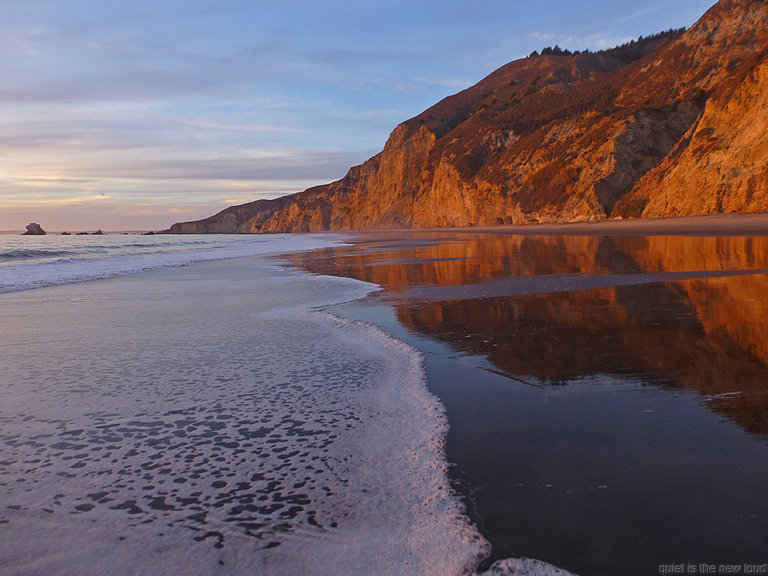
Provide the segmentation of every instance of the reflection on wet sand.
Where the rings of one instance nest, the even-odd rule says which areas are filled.
[[[429,302],[415,307],[399,306],[398,317],[404,325],[447,341],[463,350],[485,356],[507,375],[530,376],[546,383],[558,384],[581,376],[599,374],[642,374],[649,380],[696,390],[707,395],[713,409],[733,419],[750,432],[768,432],[768,370],[765,357],[755,353],[764,343],[765,329],[755,317],[750,324],[737,324],[738,316],[724,318],[727,322],[705,323],[688,297],[687,290],[696,290],[695,295],[703,298],[716,292],[718,281],[699,282],[697,286],[656,284],[649,286],[626,286],[608,289],[480,300]],[[752,281],[755,289],[759,289],[758,277],[741,279]],[[761,277],[763,290],[768,289],[765,277]]]
[[[354,277],[383,286],[374,303],[350,305],[345,313],[397,330],[401,338],[423,349],[430,386],[445,404],[450,424],[447,446],[455,481],[480,529],[493,546],[492,559],[523,555],[538,558],[585,576],[642,575],[658,573],[659,565],[672,561],[717,564],[763,563],[768,527],[768,325],[763,321],[768,311],[768,237],[516,236],[502,233],[428,232],[362,235],[348,247],[292,256],[295,263],[313,272]]]
[[[381,285],[395,306],[399,320],[409,328],[450,343],[459,350],[487,357],[502,373],[515,378],[531,377],[546,384],[562,383],[578,377],[599,374],[634,374],[663,385],[695,390],[705,395],[712,409],[736,421],[749,432],[768,433],[768,324],[763,322],[768,304],[763,295],[768,294],[768,237],[689,237],[681,236],[613,237],[525,236],[426,232],[364,238],[350,247],[324,250],[321,254],[293,255],[294,262],[311,271],[352,277]],[[464,297],[457,287],[476,286],[470,295],[483,294],[483,286],[493,286],[490,297]],[[589,290],[591,284],[610,287]],[[515,295],[498,294],[506,288]]]
[[[417,285],[445,286],[471,284],[515,276],[582,274],[615,274],[742,270],[768,268],[768,237],[691,237],[669,236],[629,237],[568,236],[523,236],[500,234],[433,232],[401,232],[396,235],[368,234],[357,239],[352,246],[321,250],[292,256],[295,263],[314,271],[353,277],[382,285],[389,291],[400,292]]]

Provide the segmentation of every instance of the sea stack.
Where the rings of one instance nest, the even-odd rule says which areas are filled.
[[[26,231],[21,235],[46,235],[46,233],[38,223],[31,223],[26,226]]]

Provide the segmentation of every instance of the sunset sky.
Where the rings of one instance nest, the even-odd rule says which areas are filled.
[[[0,230],[19,230],[33,220],[49,230],[140,230],[166,228],[174,222],[206,217],[232,204],[282,195],[341,178],[350,166],[362,163],[381,149],[393,127],[442,99],[471,85],[505,63],[547,46],[597,50],[660,31],[693,24],[715,0],[589,0],[380,1],[234,0],[11,0],[0,3]]]

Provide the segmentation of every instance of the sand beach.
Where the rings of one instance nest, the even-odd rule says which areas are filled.
[[[765,215],[692,218],[667,222],[618,222],[511,228],[379,232],[310,238],[317,249],[270,256],[239,256],[133,273],[110,263],[117,276],[84,281],[60,275],[57,284],[0,293],[0,346],[3,352],[1,485],[6,494],[0,513],[0,561],[9,574],[67,574],[86,565],[96,573],[137,574],[274,574],[458,574],[565,574],[649,574],[672,562],[763,563],[768,513],[763,495],[768,483],[768,337],[763,321],[768,290],[768,240]]]

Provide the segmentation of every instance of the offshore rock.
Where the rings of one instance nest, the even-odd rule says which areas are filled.
[[[22,235],[46,235],[46,233],[38,223],[31,223],[26,226],[26,232],[22,233]]]
[[[593,221],[611,218],[672,216],[768,210],[768,3],[760,0],[721,0],[687,31],[672,31],[599,53],[570,54],[558,51],[511,62],[469,89],[445,99],[394,130],[381,153],[349,171],[342,180],[273,200],[262,200],[228,208],[202,221],[173,224],[170,233],[237,233],[470,226],[550,222]]]

